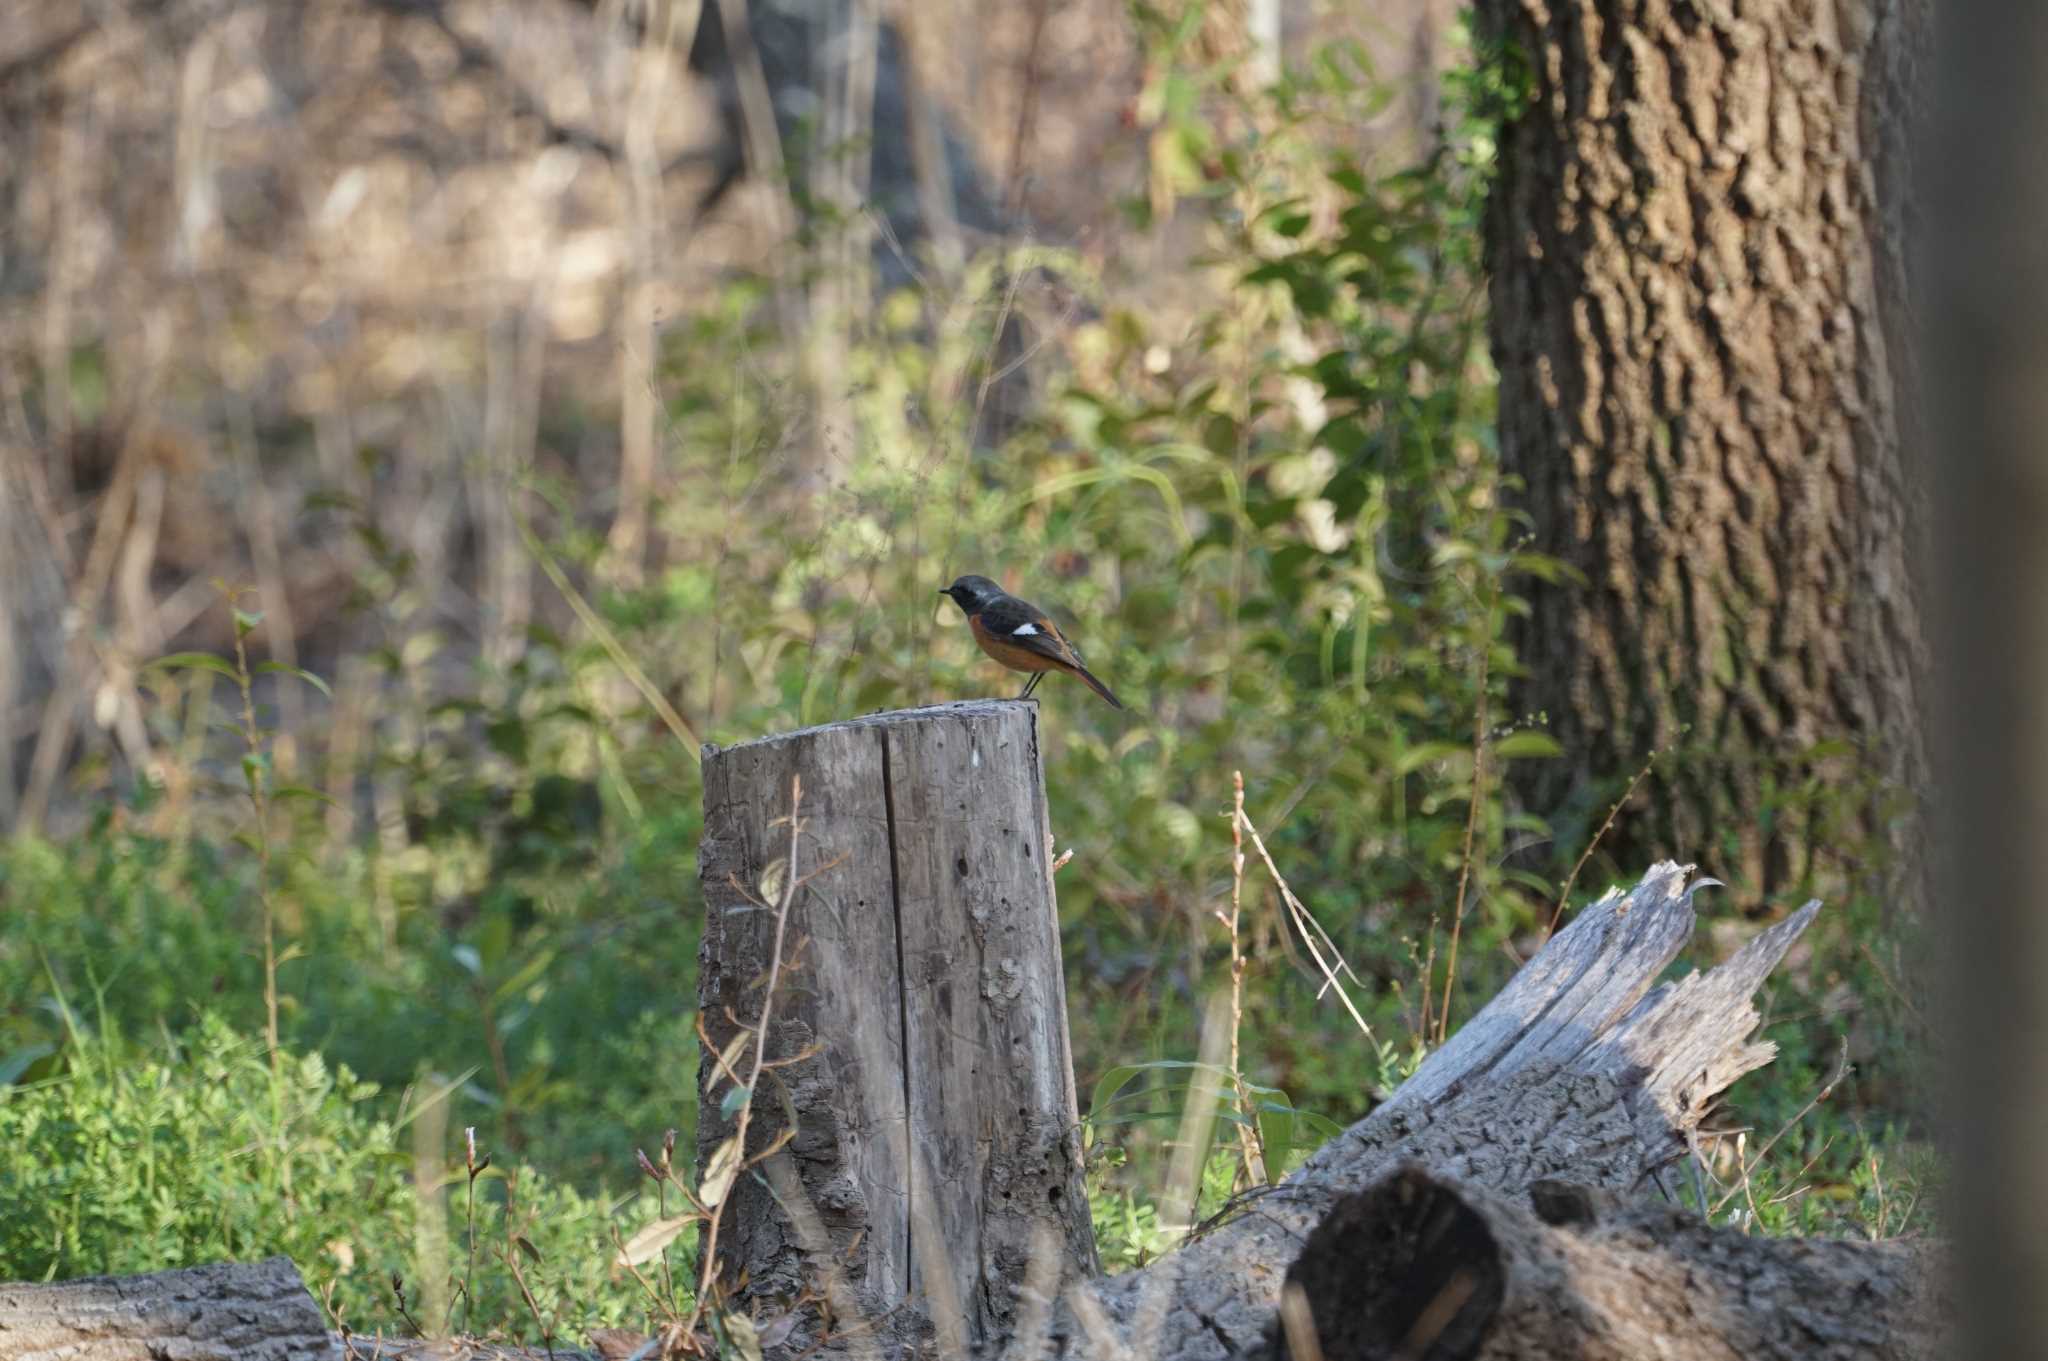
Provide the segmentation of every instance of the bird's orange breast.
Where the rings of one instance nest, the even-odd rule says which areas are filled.
[[[1038,651],[1012,642],[989,631],[980,616],[970,617],[971,630],[977,642],[985,653],[1009,669],[1033,673],[1063,668],[1057,660]]]

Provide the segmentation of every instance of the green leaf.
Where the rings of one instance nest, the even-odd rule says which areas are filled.
[[[0,1060],[0,1087],[11,1085],[26,1071],[39,1060],[55,1052],[54,1047],[46,1043],[34,1042],[17,1049]]]
[[[1257,1113],[1258,1132],[1269,1183],[1278,1184],[1294,1147],[1295,1133],[1295,1113],[1292,1107],[1278,1102],[1260,1103]]]
[[[1229,1083],[1229,1073],[1220,1067],[1186,1060],[1159,1060],[1142,1063],[1117,1065],[1106,1071],[1098,1081],[1091,1096],[1090,1114],[1105,1110],[1118,1099],[1118,1095],[1133,1079],[1147,1072],[1187,1072],[1203,1070],[1215,1073],[1221,1083]],[[1188,1085],[1184,1082],[1175,1084],[1167,1090]]]
[[[1531,730],[1524,730],[1508,734],[1493,745],[1497,755],[1508,758],[1554,758],[1563,755],[1563,747],[1549,734]]]
[[[232,611],[234,626],[238,640],[247,638],[263,621],[263,612],[248,612],[237,608]]]
[[[331,689],[325,681],[310,671],[275,661],[266,661],[259,664],[254,668],[255,672],[284,674],[293,676],[309,684],[331,700],[333,696]]]
[[[495,988],[493,995],[494,1004],[503,1006],[522,993],[542,975],[554,961],[557,951],[551,947],[540,950],[514,973]]]
[[[1460,744],[1442,741],[1421,743],[1403,750],[1395,757],[1394,768],[1397,775],[1407,775],[1430,763],[1464,754],[1466,749]]]
[[[201,652],[184,652],[154,659],[144,664],[143,670],[204,670],[223,676],[239,683],[240,677],[232,664],[215,655]]]
[[[731,1120],[751,1095],[751,1088],[742,1085],[733,1087],[723,1097],[720,1104],[721,1117]]]

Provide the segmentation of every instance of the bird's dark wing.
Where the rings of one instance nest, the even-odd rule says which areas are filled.
[[[981,622],[989,634],[1013,645],[1025,648],[1059,663],[1075,667],[1083,666],[1080,654],[1059,629],[1041,610],[1013,596],[1003,595],[989,602],[981,612]]]

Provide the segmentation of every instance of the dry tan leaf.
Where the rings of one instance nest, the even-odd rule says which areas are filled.
[[[703,1218],[695,1213],[653,1221],[645,1226],[624,1243],[615,1261],[619,1266],[637,1266],[654,1258],[676,1238],[685,1227]]]
[[[739,1170],[740,1156],[738,1136],[727,1137],[708,1159],[699,1194],[700,1201],[708,1209],[722,1202]]]

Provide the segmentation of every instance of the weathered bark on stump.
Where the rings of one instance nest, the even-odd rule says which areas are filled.
[[[1924,517],[1911,459],[1903,151],[1923,1],[1729,6],[1666,0],[1481,0],[1478,26],[1526,63],[1530,102],[1504,125],[1486,224],[1503,466],[1523,480],[1537,548],[1579,569],[1585,581],[1530,582],[1528,613],[1517,621],[1518,709],[1546,714],[1564,756],[1515,767],[1530,807],[1575,810],[1592,821],[1654,750],[1653,798],[1615,826],[1603,848],[1619,864],[1696,846],[1707,871],[1766,893],[1797,882],[1814,850],[1857,853],[1857,833],[1884,838],[1890,818],[1879,783],[1917,794],[1923,782],[1921,609],[1914,570]],[[1827,807],[1765,801],[1810,769],[1832,783]],[[1862,745],[1861,757],[1814,752],[1822,743]]]
[[[1306,1303],[1318,1355],[1331,1361],[1405,1356],[1430,1361],[1725,1361],[1930,1361],[1943,1352],[1945,1305],[1938,1297],[1943,1269],[1936,1247],[1924,1241],[1873,1242],[1756,1237],[1704,1224],[1695,1214],[1663,1206],[1627,1206],[1565,1183],[1539,1183],[1520,1199],[1450,1182],[1412,1165],[1337,1205],[1318,1227],[1288,1275],[1288,1291]],[[1276,1325],[1263,1361],[1301,1356]]]
[[[93,1361],[149,1361],[166,1356],[185,1361],[327,1361],[342,1354],[329,1335],[323,1315],[290,1259],[280,1255],[255,1264],[222,1263],[127,1277],[94,1277],[49,1284],[0,1284],[0,1355],[11,1361],[55,1361],[59,1358],[89,1358]]]
[[[1458,1181],[1518,1196],[1539,1179],[1560,1179],[1631,1196],[1661,1184],[1710,1100],[1741,1075],[1769,1061],[1775,1046],[1747,1039],[1758,1020],[1750,997],[1819,910],[1814,902],[1759,935],[1721,967],[1660,985],[1655,980],[1691,936],[1694,920],[1685,867],[1667,863],[1652,868],[1635,889],[1589,906],[1522,968],[1495,999],[1427,1060],[1388,1102],[1320,1150],[1282,1185],[1250,1201],[1223,1227],[1141,1271],[1086,1287],[1092,1301],[1063,1309],[1054,1334],[1068,1357],[1108,1356],[1120,1345],[1141,1356],[1172,1361],[1219,1358],[1260,1346],[1275,1314],[1285,1273],[1316,1226],[1343,1196],[1366,1188],[1403,1163],[1418,1163]]]
[[[1035,705],[973,702],[884,714],[718,750],[706,748],[700,869],[708,908],[698,984],[705,1027],[720,1048],[759,1016],[772,945],[772,912],[791,832],[786,823],[792,777],[802,777],[800,888],[793,905],[767,1057],[776,1061],[816,1049],[758,1093],[752,1143],[761,1148],[795,1116],[788,1158],[866,1319],[877,1321],[885,1346],[933,1333],[942,1345],[974,1345],[1005,1335],[1015,1308],[1012,1296],[1043,1233],[1063,1256],[1062,1276],[1093,1271],[1094,1254],[1081,1166]],[[804,1248],[807,1214],[786,1212],[763,1181],[744,1175],[734,1187],[721,1237],[722,1270],[743,1303],[792,1296],[822,1263]],[[700,1074],[699,1162],[733,1132],[720,1104],[730,1087],[708,1056]]]

